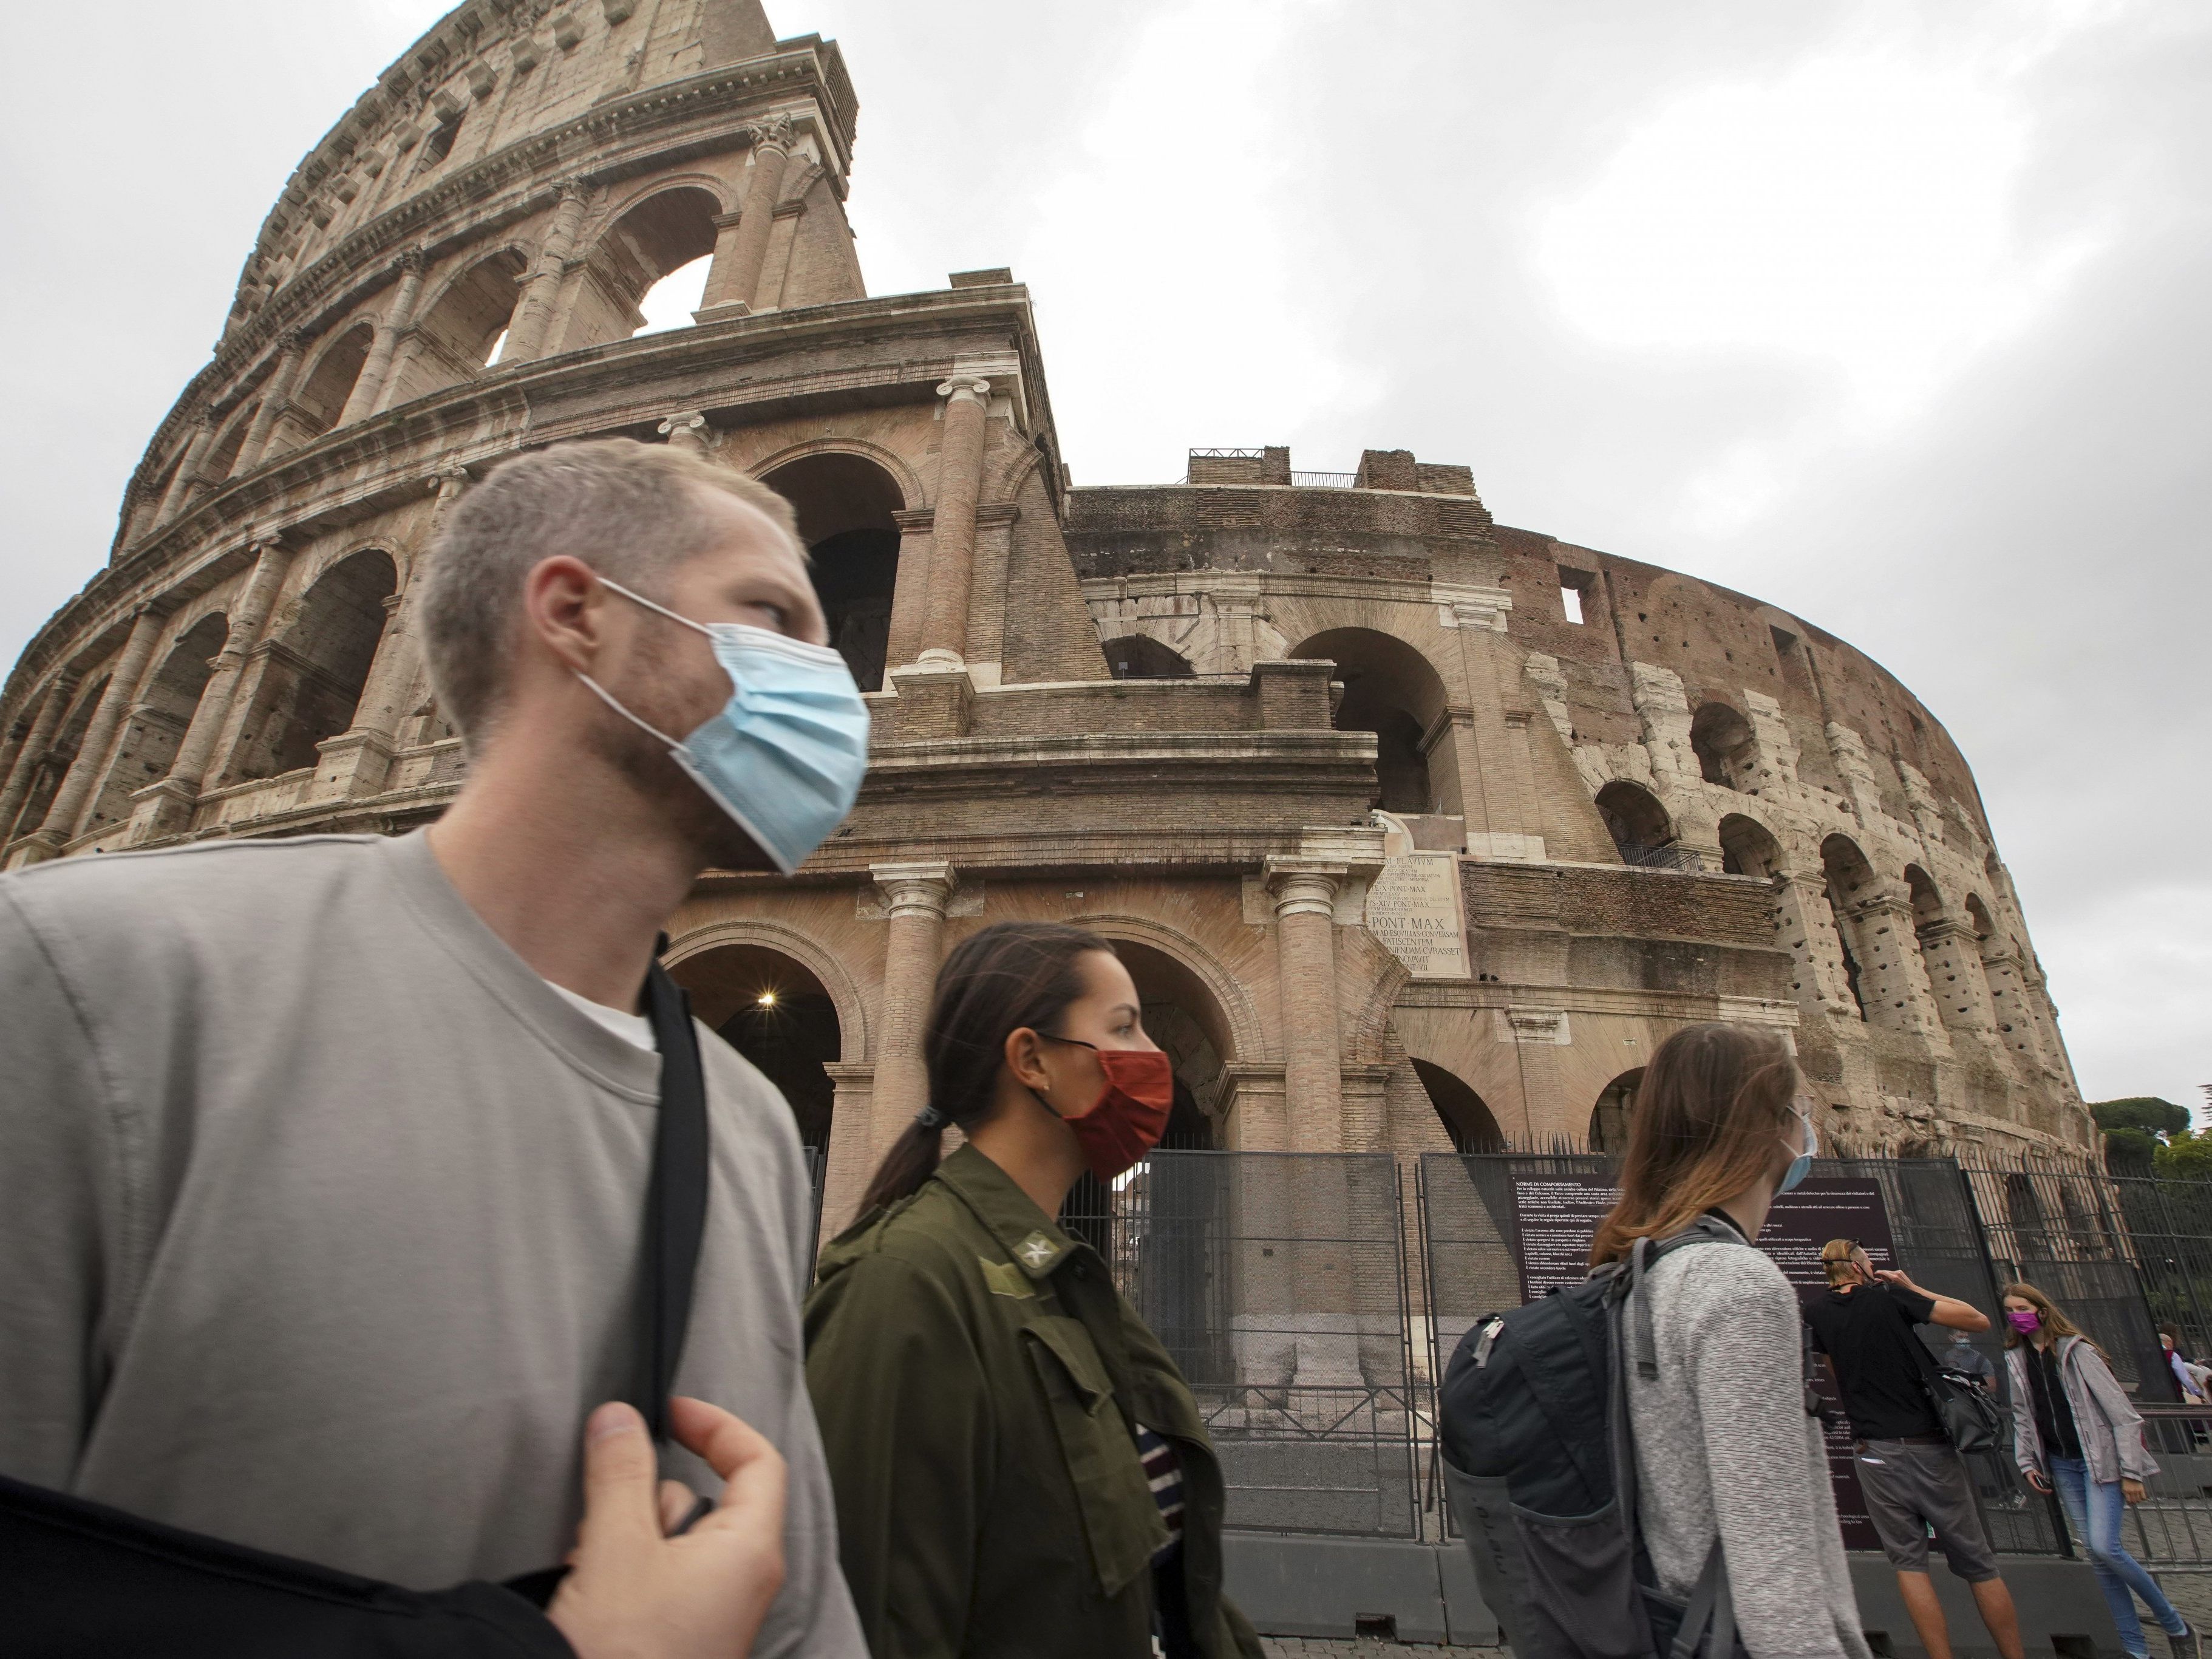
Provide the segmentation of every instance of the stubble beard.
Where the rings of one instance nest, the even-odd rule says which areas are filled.
[[[660,741],[607,709],[607,719],[597,726],[595,747],[634,789],[646,806],[680,842],[698,868],[741,871],[771,870],[776,866],[756,842],[677,763]],[[658,718],[664,698],[655,696],[627,705],[645,720],[678,736]]]

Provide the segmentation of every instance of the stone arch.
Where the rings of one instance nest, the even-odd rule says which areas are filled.
[[[1342,1042],[1344,1060],[1352,1064],[1389,1064],[1404,1053],[1402,1042],[1395,1036],[1396,1003],[1412,981],[1412,971],[1396,956],[1378,949],[1382,965],[1359,1012],[1351,1023]]]
[[[1085,927],[1116,943],[1147,946],[1193,975],[1222,1021],[1223,1060],[1262,1060],[1273,1058],[1257,1012],[1243,986],[1218,959],[1187,934],[1150,918],[1123,914],[1070,917],[1073,925]]]
[[[840,959],[805,934],[780,921],[750,917],[719,921],[688,931],[673,940],[663,960],[673,976],[678,966],[711,951],[737,947],[788,958],[799,965],[822,987],[834,1006],[841,1035],[841,1057],[845,1063],[866,1063],[873,1057],[866,1001],[855,980]],[[677,975],[688,988],[690,981]]]
[[[1492,1111],[1472,1086],[1443,1066],[1410,1055],[1410,1062],[1455,1151],[1462,1155],[1504,1152],[1509,1147]]]
[[[294,609],[290,622],[267,647],[232,773],[235,780],[272,776],[317,764],[319,744],[349,728],[382,637],[388,600],[397,591],[397,563],[381,547],[366,547],[334,560],[316,575]]]
[[[459,271],[423,309],[409,337],[410,344],[401,386],[389,401],[395,405],[480,377],[491,365],[496,345],[502,341],[520,295],[520,283],[528,267],[523,253],[510,245],[489,252]]]
[[[0,836],[0,846],[40,829],[61,785],[77,757],[88,726],[106,690],[110,676],[103,672],[79,689],[73,704],[67,708],[58,723],[37,775],[14,822]]]
[[[1747,716],[1726,702],[1716,701],[1702,704],[1692,716],[1690,741],[1705,782],[1747,793],[1756,777],[1756,739]]]
[[[1038,471],[1050,458],[1036,441],[1017,442],[994,448],[987,465],[985,500],[1012,501],[1033,471]]]
[[[1625,780],[1615,780],[1601,787],[1595,798],[1598,811],[1624,863],[1632,865],[1670,865],[1674,861],[1665,853],[1675,842],[1675,828],[1668,810],[1655,793],[1643,785]]]
[[[917,509],[928,504],[923,482],[903,457],[886,447],[849,436],[811,439],[787,446],[745,465],[744,471],[763,482],[772,474],[800,459],[821,456],[852,456],[872,463],[892,478],[898,489],[902,509]]]
[[[209,611],[181,628],[138,703],[131,710],[122,739],[85,820],[86,833],[128,819],[132,793],[167,776],[213,671],[213,659],[222,649],[228,634],[228,619],[222,611]]]
[[[1601,1092],[1592,1109],[1586,1139],[1589,1150],[1617,1157],[1626,1152],[1636,1095],[1645,1069],[1639,1066],[1619,1075]]]
[[[329,341],[304,374],[290,400],[293,413],[282,423],[292,444],[303,443],[336,427],[359,378],[374,341],[374,325],[362,319],[343,330]]]
[[[199,475],[210,490],[216,489],[230,477],[260,404],[258,398],[237,408],[213,441],[199,469]]]
[[[1190,678],[1194,672],[1194,665],[1184,654],[1146,635],[1125,635],[1103,641],[1103,647],[1110,673],[1115,679]]]
[[[1449,733],[1445,684],[1428,658],[1409,643],[1379,630],[1355,626],[1327,629],[1300,642],[1287,654],[1296,659],[1331,660],[1345,690],[1332,715],[1337,730],[1371,732],[1377,744],[1376,806],[1401,814],[1460,814],[1462,805],[1456,781],[1444,767],[1432,778],[1430,757]]]
[[[568,351],[629,337],[647,324],[641,303],[659,282],[713,254],[716,240],[714,219],[725,210],[721,193],[700,181],[663,179],[637,195],[612,214],[585,256],[584,272],[562,336],[561,349]]]
[[[898,479],[871,459],[848,452],[817,452],[791,459],[763,475],[761,480],[793,503],[802,538],[813,558],[812,580],[825,615],[830,643],[843,657],[862,691],[882,690],[902,538],[896,516],[905,501]]]
[[[1870,988],[1863,983],[1863,967],[1870,960],[1860,935],[1858,907],[1875,894],[1875,878],[1870,864],[1855,842],[1840,833],[1829,835],[1820,845],[1826,900],[1829,906],[1847,987],[1862,1021],[1868,1019]]]
[[[1732,811],[1720,819],[1717,834],[1723,854],[1723,872],[1770,879],[1786,872],[1789,861],[1779,840],[1765,823],[1750,814]]]
[[[799,957],[762,943],[727,939],[695,946],[669,962],[672,976],[690,994],[695,1014],[760,1071],[787,1100],[804,1143],[826,1156],[831,1134],[836,1085],[826,1067],[843,1060],[845,1043],[836,999],[818,975]]]

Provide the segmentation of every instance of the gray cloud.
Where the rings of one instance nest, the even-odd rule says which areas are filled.
[[[781,0],[769,10],[783,33],[817,29],[844,45],[863,104],[853,212],[872,289],[933,287],[951,270],[1011,262],[1035,286],[1059,421],[1079,483],[1176,477],[1188,445],[1290,441],[1304,467],[1347,467],[1365,446],[1470,463],[1499,518],[1752,591],[1853,641],[1918,691],[1968,755],[2023,896],[2088,1097],[2152,1091],[2189,1101],[2212,1072],[2212,880],[2200,841],[2212,812],[2207,779],[2207,388],[2212,381],[2212,15],[2182,3],[1782,8],[1755,0],[1476,3],[1024,4]],[[261,216],[301,153],[436,10],[404,0],[312,8],[231,0],[188,9],[122,0],[99,13],[98,76],[48,73],[86,51],[82,15],[50,8],[18,19],[0,82],[0,205],[12,238],[0,285],[17,334],[4,363],[0,656],[7,658],[106,556],[121,487],[167,404],[204,360]],[[2012,248],[1990,276],[1993,313],[2047,255],[2072,259],[1996,343],[1952,360],[1902,416],[1846,419],[1855,362],[1765,349],[1639,349],[1578,327],[1537,250],[1544,224],[1683,100],[1714,88],[1774,88],[1825,65],[1898,60],[2001,81],[2022,148],[1997,203]],[[1664,280],[1651,246],[1609,248],[1623,281]],[[1716,519],[1696,503],[1740,484],[1745,506]],[[1775,201],[1722,202],[1755,231]],[[1894,258],[1919,257],[1905,223]]]

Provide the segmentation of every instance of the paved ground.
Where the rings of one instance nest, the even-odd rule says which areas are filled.
[[[2154,1576],[2178,1611],[2200,1631],[2212,1631],[2212,1572],[2155,1572]],[[2153,1643],[2154,1654],[2162,1650],[2162,1643]]]
[[[1270,1659],[1450,1659],[1454,1656],[1467,1656],[1470,1659],[1511,1659],[1508,1649],[1412,1644],[1376,1640],[1339,1640],[1279,1637],[1262,1637],[1262,1648]]]

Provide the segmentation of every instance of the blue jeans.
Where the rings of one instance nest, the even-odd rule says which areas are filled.
[[[2121,1540],[2121,1523],[2125,1505],[2120,1482],[2092,1481],[2085,1460],[2052,1456],[2046,1459],[2050,1476],[2076,1541],[2085,1549],[2106,1599],[2124,1652],[2141,1659],[2148,1653],[2146,1640],[2131,1593],[2140,1597],[2167,1634],[2179,1637],[2189,1628],[2144,1567],[2128,1553]]]

